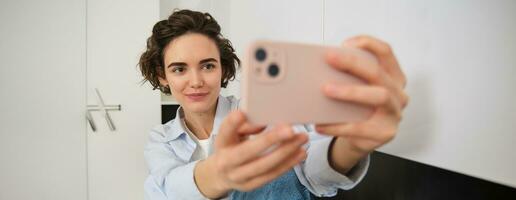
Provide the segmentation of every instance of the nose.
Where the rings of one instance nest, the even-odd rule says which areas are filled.
[[[204,78],[202,74],[197,70],[194,70],[190,77],[190,87],[195,88],[199,88],[203,87],[204,83]]]

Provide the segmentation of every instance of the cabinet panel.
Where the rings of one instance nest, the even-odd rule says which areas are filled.
[[[86,18],[86,2],[83,0],[13,1],[0,2],[0,91],[0,199],[49,200],[87,200],[86,154],[86,126],[84,115],[86,100]]]
[[[121,105],[121,111],[108,111],[116,130],[110,130],[105,117],[99,112],[91,112],[97,127],[96,133],[88,128],[88,184],[90,200],[121,199],[128,200],[135,199],[143,199],[143,183],[147,173],[143,153],[150,129],[160,123],[160,101],[158,91],[152,91],[150,85],[141,85],[142,76],[137,66],[140,54],[145,50],[146,39],[150,36],[152,27],[159,19],[159,4],[157,0],[150,1],[146,0],[116,1],[88,0],[87,48],[88,104],[93,105],[98,104],[95,88],[99,90],[105,104],[114,105]]]

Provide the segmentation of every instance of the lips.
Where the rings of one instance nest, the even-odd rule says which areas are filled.
[[[201,92],[197,93],[193,93],[187,94],[185,96],[189,99],[193,101],[200,101],[204,99],[208,94],[208,92]]]

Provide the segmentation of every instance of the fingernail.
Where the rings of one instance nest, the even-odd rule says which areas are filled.
[[[292,134],[289,128],[290,127],[284,126],[286,127],[281,127],[279,131],[280,136],[282,139],[286,139],[290,138]]]
[[[349,39],[344,42],[344,44],[348,46],[352,46],[356,45],[357,41],[356,42],[356,38],[353,38]]]
[[[320,126],[315,126],[315,128],[316,132],[320,132],[319,133],[324,131],[324,129]]]
[[[299,137],[300,137],[299,142],[301,144],[303,144],[307,142],[308,140],[308,135],[305,133],[298,133]]]
[[[330,94],[336,92],[337,89],[335,85],[331,84],[327,84],[324,86],[324,90],[328,93]]]
[[[337,52],[333,51],[329,51],[326,53],[327,59],[328,59],[332,60],[338,57],[338,56]]]
[[[236,111],[230,114],[232,115],[230,116],[232,120],[233,121],[237,122],[240,121],[240,120],[242,116],[242,114],[238,111]]]

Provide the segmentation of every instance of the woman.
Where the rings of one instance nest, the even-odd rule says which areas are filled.
[[[333,67],[369,81],[369,86],[326,85],[322,92],[329,97],[342,101],[351,101],[375,107],[375,112],[366,122],[331,124],[313,126],[307,125],[279,125],[269,129],[248,124],[244,114],[237,110],[238,101],[232,97],[223,97],[219,95],[221,88],[234,78],[236,67],[240,62],[235,54],[230,42],[220,34],[220,27],[210,14],[186,10],[175,11],[167,20],[162,20],[154,26],[152,35],[147,42],[147,50],[142,54],[139,64],[144,78],[152,84],[154,88],[173,95],[180,105],[175,119],[152,130],[145,154],[150,174],[145,183],[146,199],[203,199],[207,198],[248,199],[309,199],[311,193],[317,196],[334,196],[338,189],[351,189],[365,176],[369,160],[368,154],[394,137],[401,118],[402,111],[408,99],[404,92],[405,78],[390,48],[386,43],[367,36],[361,36],[350,39],[344,45],[369,51],[377,57],[379,64],[334,52],[327,55],[327,62]],[[247,139],[251,134],[257,134],[255,138]]]

